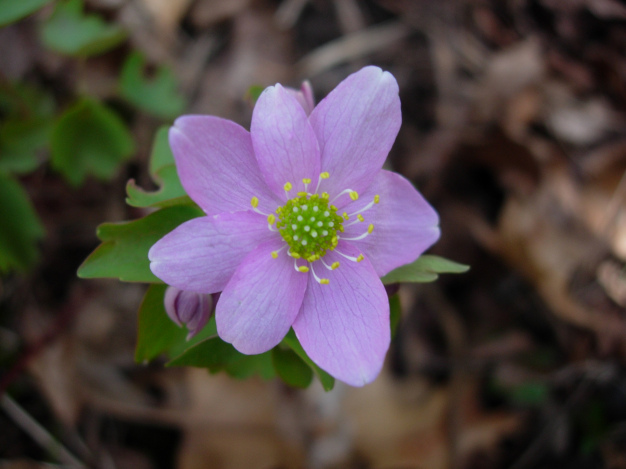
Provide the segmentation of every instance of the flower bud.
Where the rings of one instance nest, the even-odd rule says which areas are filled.
[[[189,340],[202,330],[210,318],[213,305],[212,295],[208,294],[203,294],[191,291],[180,290],[170,285],[165,292],[164,301],[165,310],[172,321],[180,327],[186,326],[188,330],[187,340]]]
[[[314,110],[315,104],[312,87],[309,81],[304,81],[301,86],[300,91],[292,88],[285,88],[290,94],[294,96],[305,111],[308,116]]]

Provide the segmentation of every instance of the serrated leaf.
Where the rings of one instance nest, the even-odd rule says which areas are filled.
[[[0,272],[6,272],[12,270],[24,271],[33,266],[38,254],[37,242],[44,234],[43,228],[25,192],[17,181],[7,175],[0,173]]]
[[[112,177],[122,162],[130,157],[134,151],[134,144],[132,136],[122,120],[111,110],[94,100],[83,98],[62,114],[52,130],[51,141],[51,162],[53,167],[64,175],[71,184],[78,185],[83,182],[86,176],[90,174],[102,179],[108,179]]]
[[[226,371],[232,376],[238,378],[246,378],[252,375],[257,374],[264,378],[268,379],[274,376],[270,352],[266,352],[258,355],[246,355],[239,352],[230,344],[223,341],[216,336],[204,340],[186,350],[179,356],[167,363],[167,366],[190,366],[208,369],[212,374],[221,371]]]
[[[312,368],[315,373],[318,377],[325,391],[329,391],[333,389],[335,380],[332,376],[327,373],[314,363],[308,356],[302,347],[295,334],[291,328],[283,340],[283,343],[290,347],[308,366]]]
[[[165,119],[171,119],[181,114],[186,105],[184,97],[179,93],[177,80],[171,70],[161,65],[152,78],[147,78],[144,73],[145,65],[145,58],[138,52],[134,52],[127,58],[122,69],[120,79],[120,91],[122,96],[131,103],[141,109],[157,117]]]
[[[82,278],[117,278],[123,281],[136,282],[162,283],[149,269],[148,251],[152,245],[183,222],[202,215],[202,211],[193,206],[184,206],[180,205],[162,209],[136,221],[117,223],[108,223],[101,225],[98,229],[97,234],[102,243],[83,263],[78,270],[78,276]]]
[[[404,282],[431,282],[436,280],[441,273],[463,273],[468,271],[470,267],[438,256],[430,255],[422,255],[414,262],[400,267],[390,272],[381,279],[384,284],[388,284]]]
[[[35,12],[47,4],[51,2],[51,0],[0,0],[0,27],[4,26],[19,20]]]
[[[41,27],[40,34],[42,42],[50,49],[65,55],[84,57],[100,54],[115,47],[125,40],[127,36],[126,31],[118,25],[106,23],[99,15],[83,14],[83,2],[79,0],[66,0],[58,2],[53,13]]]
[[[277,375],[287,384],[294,387],[302,388],[306,388],[310,385],[313,378],[313,372],[310,366],[305,363],[293,350],[276,346],[272,351],[272,361]]]
[[[168,126],[163,126],[157,132],[154,140],[150,162],[150,172],[153,181],[159,185],[159,190],[151,192],[146,191],[136,185],[135,181],[131,179],[126,186],[128,196],[126,201],[129,205],[137,207],[161,207],[179,203],[184,200],[188,199],[179,179],[176,168],[174,159],[168,141]]]

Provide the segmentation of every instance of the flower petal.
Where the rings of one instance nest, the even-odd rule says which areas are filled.
[[[267,213],[273,212],[280,202],[269,189],[263,179],[255,157],[249,132],[234,122],[212,116],[187,115],[178,118],[169,132],[169,140],[176,162],[176,166],[182,185],[190,197],[209,215],[230,211],[249,210],[251,198],[255,195],[259,200],[259,209]]]
[[[389,304],[386,292],[378,276],[367,259],[357,263],[345,259],[335,252],[331,252],[323,258],[329,263],[339,261],[341,265],[336,269],[325,274],[329,279],[329,284],[323,286],[311,277],[300,312],[293,325],[294,330],[304,349],[312,360],[322,368],[336,378],[354,386],[361,386],[374,380],[381,370],[390,341]],[[343,241],[336,249],[350,256],[358,256],[358,250]],[[323,267],[317,262],[313,265],[318,269]]]
[[[320,102],[310,115],[310,121],[319,141],[321,153],[321,169],[330,174],[330,178],[322,182],[320,190],[328,192],[332,197],[346,189],[351,189],[360,193],[369,186],[377,172],[382,166],[392,146],[401,125],[401,113],[397,82],[393,76],[377,67],[368,66],[346,78],[324,99]],[[338,207],[351,200],[346,196],[337,202]]]
[[[249,211],[222,214],[193,219],[184,223],[155,243],[150,250],[148,256],[151,262],[150,267],[153,273],[166,283],[183,290],[189,290],[201,293],[213,293],[223,290],[235,270],[248,253],[261,243],[269,239],[276,238],[277,233],[269,231],[265,217]]]
[[[304,190],[303,178],[310,178],[314,189],[317,184],[320,171],[320,154],[317,139],[309,123],[307,115],[297,99],[280,85],[281,84],[266,88],[259,98],[254,109],[251,124],[251,133],[255,154],[262,173],[269,187],[281,198],[285,197],[284,184],[290,182],[293,187],[291,194]]]
[[[256,354],[265,352],[278,344],[287,333],[299,311],[306,287],[308,275],[294,270],[294,260],[286,254],[286,249],[282,250],[274,260],[270,252],[283,248],[286,244],[281,240],[271,240],[259,246],[249,254],[237,269],[222,293],[216,308],[216,323],[219,336],[224,340],[232,344],[239,351],[246,354]]]
[[[345,228],[342,238],[356,237],[365,232],[369,224],[374,224],[373,232],[361,240],[349,241],[356,247],[370,260],[379,276],[383,276],[393,269],[413,261],[428,248],[437,241],[440,235],[438,214],[408,180],[398,174],[389,171],[381,170],[366,191],[360,195],[359,200],[342,208],[349,214],[355,213],[373,201],[375,195],[379,195],[381,201],[362,213],[364,221]]]

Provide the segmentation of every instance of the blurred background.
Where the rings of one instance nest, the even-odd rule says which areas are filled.
[[[131,468],[353,468],[426,469],[626,468],[626,209],[626,3],[613,0],[0,0],[0,157],[0,469],[55,467]],[[135,364],[136,313],[146,286],[109,280],[78,280],[75,269],[98,244],[94,231],[101,222],[137,219],[148,212],[125,205],[127,180],[152,190],[148,163],[155,130],[182,113],[215,114],[249,126],[252,109],[249,89],[280,83],[295,87],[309,78],[318,101],[349,74],[370,63],[394,73],[400,87],[404,123],[386,165],[413,181],[441,215],[442,238],[429,252],[472,266],[468,274],[443,276],[435,283],[400,287],[404,315],[382,374],[374,383],[358,390],[339,384],[328,394],[316,383],[307,390],[293,390],[277,381],[239,381],[199,369],[165,369],[162,362]]]

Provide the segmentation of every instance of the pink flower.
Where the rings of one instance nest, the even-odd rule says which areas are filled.
[[[167,314],[174,323],[180,327],[185,326],[188,330],[187,340],[193,338],[207,323],[210,318],[213,305],[213,300],[211,295],[188,291],[181,290],[173,286],[169,286],[166,291],[164,297],[164,306]]]
[[[301,102],[312,101],[312,96],[301,101],[279,84],[268,88],[260,95],[253,113],[250,133],[236,123],[212,116],[181,116],[170,130],[170,141],[181,182],[189,195],[208,215],[186,222],[158,241],[149,252],[152,272],[167,283],[180,289],[206,293],[223,292],[216,306],[217,334],[244,354],[258,354],[277,346],[292,326],[308,356],[330,375],[357,387],[372,381],[381,370],[390,341],[389,304],[380,277],[397,267],[413,261],[439,238],[438,215],[410,183],[400,175],[381,169],[402,123],[398,87],[394,77],[376,67],[366,67],[344,80],[308,114]]]

